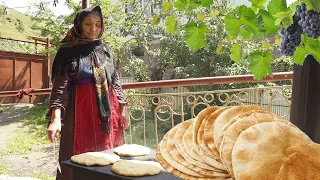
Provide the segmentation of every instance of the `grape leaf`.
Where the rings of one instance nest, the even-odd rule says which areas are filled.
[[[152,25],[156,25],[160,23],[160,19],[158,15],[155,15],[152,20],[152,24],[151,22]]]
[[[228,34],[232,36],[237,37],[239,33],[241,25],[240,20],[236,17],[235,13],[231,12],[227,14],[225,18],[226,29],[228,32]]]
[[[174,4],[174,7],[178,9],[178,11],[182,11],[186,10],[186,9],[188,5],[187,0],[176,0]]]
[[[172,6],[171,2],[167,1],[165,1],[162,6],[162,11],[164,14],[168,11],[172,10],[173,8],[173,4]]]
[[[304,35],[302,35],[301,43],[302,45],[296,48],[296,50],[293,56],[293,59],[296,64],[298,64],[302,65],[305,59],[308,55],[312,55],[320,64],[320,50],[319,52],[320,42],[318,38],[317,40],[315,39],[309,38],[308,36]]]
[[[231,54],[230,53],[230,58],[237,63],[240,64],[240,62],[242,54],[242,50],[239,44],[237,43],[235,44],[233,44],[230,50]]]
[[[277,32],[278,31],[280,26],[275,24],[276,19],[273,17],[271,15],[268,11],[262,10],[261,10],[258,12],[258,16],[261,16],[263,20],[263,26],[266,31],[267,35],[271,35]]]
[[[174,16],[172,15],[171,15],[167,17],[166,22],[166,31],[173,35],[175,35],[177,30],[177,21],[176,21]]]
[[[208,6],[212,4],[213,2],[213,0],[200,0],[201,5],[204,6]]]
[[[271,0],[268,5],[268,9],[269,13],[273,16],[280,12],[285,12],[290,11],[289,7],[288,9],[284,0]]]
[[[257,21],[257,16],[252,9],[249,8],[243,5],[242,6],[238,6],[235,10],[235,13],[228,13],[226,17],[225,18],[226,28],[229,34],[233,37],[237,37],[239,33],[242,28],[246,28],[248,31],[252,32],[254,38],[258,38],[261,37],[262,33],[259,30],[258,24]]]
[[[191,23],[186,24],[185,28],[186,34],[185,33],[186,42],[190,50],[194,52],[203,47],[207,47],[206,36],[207,31],[208,33],[208,29],[205,23],[203,23],[203,22],[198,25],[194,22],[189,22]]]
[[[242,29],[241,27],[240,33],[239,33],[241,37],[245,40],[250,40],[248,39],[252,38],[253,35],[252,32],[247,29],[248,28],[243,27]]]
[[[263,53],[259,51],[255,51],[250,54],[248,58],[250,61],[250,69],[253,74],[255,79],[260,80],[261,80],[268,75],[272,77],[271,64],[273,57],[270,51],[269,50],[264,52]]]
[[[198,19],[202,21],[205,19],[205,16],[201,14],[198,14],[197,16],[197,20]]]
[[[281,23],[285,29],[286,28],[287,29],[291,24],[292,26],[293,22],[292,13],[290,12],[280,12],[278,13],[274,16],[278,19],[275,22],[275,24],[280,26]]]
[[[308,10],[312,9],[318,12],[320,12],[320,5],[319,0],[303,0],[303,1],[306,5]]]
[[[252,3],[252,7],[253,6],[260,9],[264,9],[264,5],[266,1],[267,0],[250,0],[248,1]]]

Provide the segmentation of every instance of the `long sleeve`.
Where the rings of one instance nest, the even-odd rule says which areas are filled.
[[[112,84],[117,96],[118,100],[120,104],[127,104],[127,101],[125,97],[124,92],[121,85],[119,76],[117,72],[115,71],[112,76]]]
[[[49,105],[50,111],[54,108],[58,108],[57,107],[61,108],[62,112],[62,116],[64,116],[66,110],[68,105],[68,87],[69,76],[65,74],[66,75],[59,75],[54,78],[52,90],[50,98],[50,107]]]

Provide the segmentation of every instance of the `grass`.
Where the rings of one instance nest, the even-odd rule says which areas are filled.
[[[13,173],[9,170],[2,164],[0,162],[0,175],[3,174],[11,176],[14,176],[14,173]]]
[[[34,23],[31,19],[31,17],[25,14],[13,9],[9,9],[9,15],[4,15],[1,11],[0,16],[0,22],[1,26],[0,31],[0,37],[12,38],[15,39],[24,40],[28,40],[26,36],[38,36],[42,33],[39,29],[35,28],[37,24]],[[0,9],[4,9],[4,5],[0,5]],[[20,28],[20,32],[18,29]],[[23,31],[21,31],[22,27]]]
[[[54,177],[50,177],[46,174],[44,170],[40,171],[42,172],[36,173],[31,175],[32,178],[37,178],[43,180],[53,180],[57,179]]]
[[[29,110],[26,118],[24,119],[23,123],[24,129],[19,130],[15,132],[15,135],[13,139],[8,143],[7,148],[3,149],[0,150],[0,154],[6,155],[11,154],[26,154],[32,152],[30,151],[35,151],[38,149],[33,149],[33,145],[46,144],[50,143],[47,139],[46,130],[47,121],[45,120],[45,116],[47,109],[48,105],[46,104],[41,104],[34,107]]]

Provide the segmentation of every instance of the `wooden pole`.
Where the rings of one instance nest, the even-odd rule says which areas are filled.
[[[290,117],[290,121],[298,127],[308,135],[314,142],[320,143],[320,63],[315,60],[313,56],[308,56],[303,65],[304,66],[294,65],[293,84],[292,101]]]
[[[82,9],[89,8],[89,0],[82,0]]]

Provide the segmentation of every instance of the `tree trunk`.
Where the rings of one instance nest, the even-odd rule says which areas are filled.
[[[309,136],[314,142],[320,143],[320,64],[315,60],[313,56],[308,56],[303,65],[304,66],[294,65],[293,85],[292,100],[290,119],[291,122],[297,126]]]

